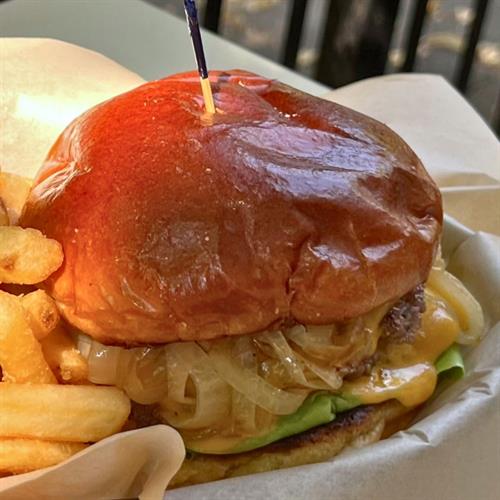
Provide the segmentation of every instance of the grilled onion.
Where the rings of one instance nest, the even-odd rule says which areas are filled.
[[[458,342],[465,345],[477,343],[485,332],[485,321],[481,307],[473,296],[459,280],[449,273],[443,270],[433,268],[430,273],[427,285],[449,304],[455,313],[459,322],[462,331],[459,335]]]

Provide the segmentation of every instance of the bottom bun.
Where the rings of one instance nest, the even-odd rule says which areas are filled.
[[[169,485],[169,489],[228,478],[325,461],[335,456],[348,447],[360,447],[377,441],[407,427],[416,413],[416,409],[409,409],[394,400],[379,404],[359,407],[338,416],[333,422],[290,437],[256,450],[232,455],[213,455],[195,454],[187,456],[182,466]]]

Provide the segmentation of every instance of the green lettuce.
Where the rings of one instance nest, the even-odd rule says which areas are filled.
[[[465,366],[458,344],[454,344],[442,353],[435,363],[436,370],[440,378],[446,377],[455,380],[462,378],[465,374]]]
[[[280,417],[273,429],[265,435],[257,436],[246,439],[229,452],[236,453],[252,450],[282,439],[305,431],[323,424],[329,423],[334,420],[337,414],[363,404],[358,398],[347,395],[335,395],[324,392],[318,392],[309,396],[295,413]]]

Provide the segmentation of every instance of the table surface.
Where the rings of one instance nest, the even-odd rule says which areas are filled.
[[[192,48],[185,21],[141,0],[10,0],[0,4],[0,34],[4,37],[32,37],[55,38],[79,45],[102,53],[148,80],[157,79],[170,74],[194,69],[195,64]],[[205,50],[210,68],[215,69],[243,68],[279,80],[314,95],[324,94],[330,89],[282,66],[240,47],[209,32],[204,31]]]

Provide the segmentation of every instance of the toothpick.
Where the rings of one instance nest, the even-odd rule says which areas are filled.
[[[209,79],[200,30],[195,0],[184,0],[184,8],[192,41],[200,79],[201,87],[206,111],[212,114],[216,112],[210,83]]]

